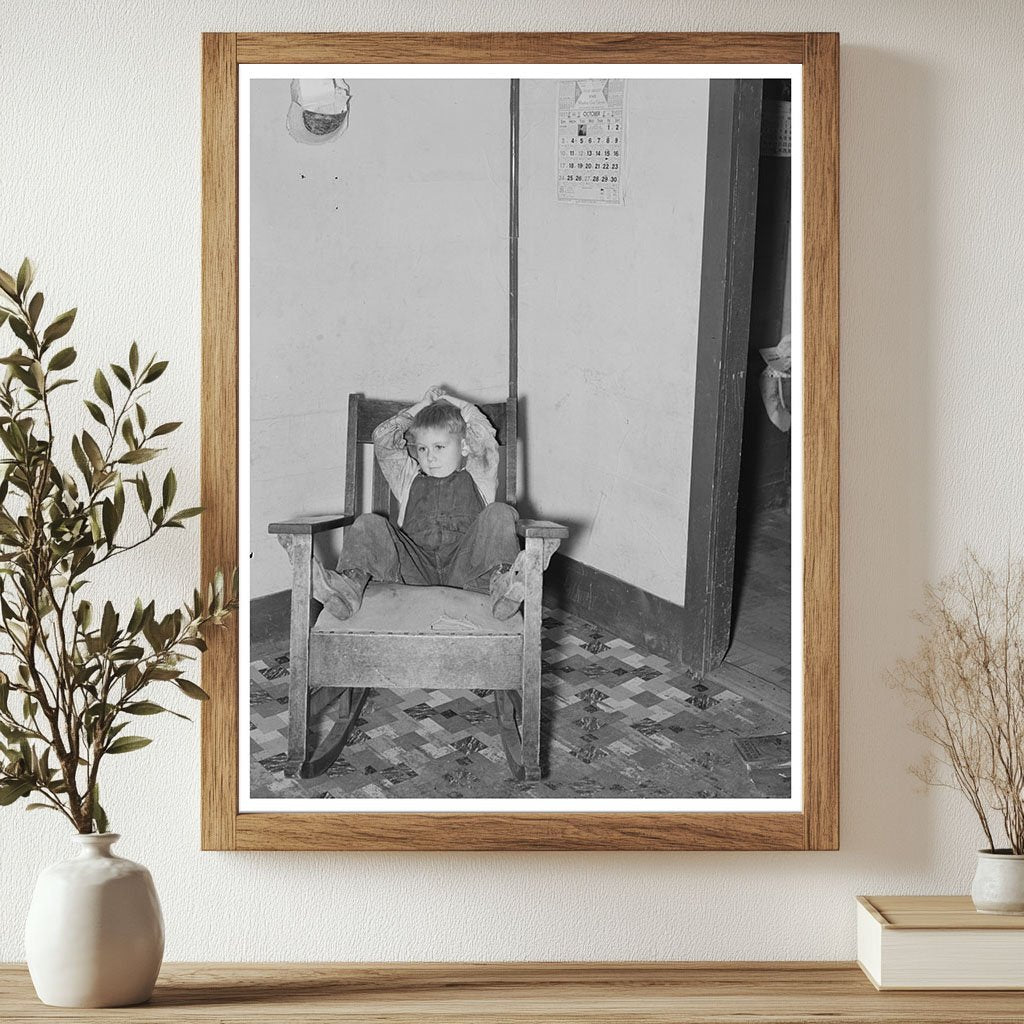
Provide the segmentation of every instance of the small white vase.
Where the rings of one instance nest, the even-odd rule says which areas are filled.
[[[164,938],[162,914],[151,876],[145,867],[114,855],[110,848],[120,837],[114,833],[73,836],[81,848],[78,856],[43,869],[38,879],[26,923],[26,960],[39,1000],[48,1005],[70,1007],[110,1007],[134,1005],[150,998],[162,963]]]
[[[982,913],[1024,915],[1024,856],[1005,851],[978,851],[978,864],[971,891],[972,898],[976,909]]]

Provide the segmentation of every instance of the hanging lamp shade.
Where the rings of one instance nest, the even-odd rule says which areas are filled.
[[[291,83],[291,103],[286,120],[287,129],[296,141],[306,144],[323,144],[340,137],[348,127],[351,92],[345,79],[293,79]]]

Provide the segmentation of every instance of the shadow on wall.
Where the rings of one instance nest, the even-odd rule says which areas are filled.
[[[920,604],[921,588],[931,572],[932,524],[925,513],[934,475],[934,452],[927,446],[936,417],[932,404],[934,361],[930,348],[939,259],[933,244],[937,84],[928,66],[895,59],[890,52],[844,45],[842,58],[841,291],[841,593],[842,849],[871,863],[898,863],[904,872],[923,869],[933,844],[928,807],[906,769],[920,747],[907,725],[910,715],[899,695],[886,682],[895,659],[908,651],[914,630],[908,611]],[[849,97],[855,97],[858,118],[851,117]]]

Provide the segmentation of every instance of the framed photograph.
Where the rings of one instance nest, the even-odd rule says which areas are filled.
[[[240,605],[234,630],[214,638],[203,661],[202,848],[232,850],[830,850],[838,848],[838,35],[794,34],[208,34],[203,36],[202,569],[240,565]]]

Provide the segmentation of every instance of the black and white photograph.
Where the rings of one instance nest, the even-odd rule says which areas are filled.
[[[250,66],[239,82],[239,548],[241,552],[240,687],[240,810],[787,810],[800,808],[802,562],[800,69],[789,66],[633,66],[509,67]]]

